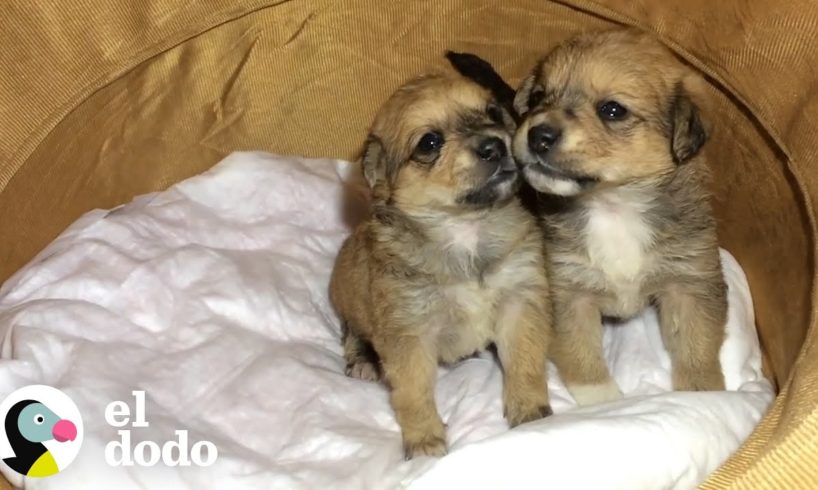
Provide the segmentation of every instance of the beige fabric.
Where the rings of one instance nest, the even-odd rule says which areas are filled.
[[[806,332],[814,320],[815,232],[812,210],[818,202],[818,122],[818,78],[814,68],[818,63],[818,5],[810,1],[685,0],[673,2],[610,0],[420,1],[343,0],[338,2],[249,0],[186,2],[167,0],[83,0],[71,3],[10,0],[0,5],[3,27],[0,31],[0,179],[0,280],[12,273],[80,214],[95,207],[110,207],[200,172],[234,149],[263,149],[275,152],[353,158],[360,146],[373,113],[386,95],[406,77],[428,68],[445,66],[441,54],[446,47],[477,52],[492,61],[515,84],[547,47],[574,33],[624,22],[652,30],[713,79],[706,112],[716,129],[707,150],[715,173],[716,204],[722,242],[745,267],[754,296],[759,330],[772,374],[784,388],[774,407],[742,450],[707,482],[706,488],[810,487],[818,458],[818,354],[814,345],[815,331]]]

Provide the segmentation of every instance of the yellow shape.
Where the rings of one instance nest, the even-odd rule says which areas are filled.
[[[53,475],[60,471],[58,466],[50,451],[47,451],[37,459],[28,471],[27,476],[32,477],[45,477]]]

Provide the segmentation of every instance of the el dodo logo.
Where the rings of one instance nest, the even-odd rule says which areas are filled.
[[[5,464],[19,474],[31,477],[46,477],[64,470],[76,457],[81,446],[83,435],[83,423],[78,409],[69,397],[57,389],[43,385],[30,385],[12,392],[0,405],[0,413],[3,418],[3,436],[0,440],[0,456]]]
[[[188,430],[174,430],[175,440],[166,441],[162,444],[149,440],[143,440],[132,447],[131,430],[122,428],[129,424],[133,428],[146,428],[150,426],[146,418],[145,391],[132,391],[135,404],[133,414],[130,406],[124,401],[113,401],[105,408],[105,421],[113,427],[120,428],[117,432],[119,439],[109,442],[105,448],[105,459],[110,466],[154,466],[161,460],[165,466],[208,466],[214,463],[218,456],[218,450],[211,441],[199,441],[189,445]]]

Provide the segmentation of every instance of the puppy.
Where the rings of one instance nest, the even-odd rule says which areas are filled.
[[[376,117],[362,157],[363,173],[371,189],[372,214],[353,233],[341,248],[331,280],[329,296],[343,324],[346,371],[349,376],[372,380],[382,373],[391,390],[391,403],[401,428],[406,458],[421,455],[439,456],[447,453],[444,425],[436,409],[434,394],[438,362],[451,363],[494,344],[504,371],[504,413],[512,426],[551,414],[546,383],[546,364],[550,325],[550,309],[541,232],[534,218],[522,208],[515,194],[520,174],[509,149],[515,123],[486,90],[470,80],[452,74],[423,76],[402,86],[385,104]]]
[[[629,29],[580,36],[554,48],[523,82],[514,99],[515,109],[524,117],[514,137],[513,152],[527,181],[539,192],[558,196],[544,215],[555,330],[550,355],[577,404],[590,404],[622,397],[610,375],[603,356],[601,317],[631,318],[651,303],[657,307],[663,341],[672,361],[673,387],[678,390],[724,390],[719,353],[725,333],[727,293],[721,270],[716,230],[706,187],[706,163],[699,152],[708,137],[692,96],[703,81],[656,41]]]

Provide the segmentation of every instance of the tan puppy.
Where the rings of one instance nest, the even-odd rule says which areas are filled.
[[[372,213],[342,246],[331,281],[331,299],[343,323],[347,375],[376,380],[381,367],[391,391],[391,402],[401,428],[407,458],[419,455],[444,455],[446,448],[444,425],[436,409],[434,394],[438,362],[451,363],[495,343],[504,372],[504,411],[512,426],[551,414],[545,375],[550,318],[542,236],[534,219],[521,206],[515,194],[519,182],[518,171],[509,149],[514,125],[508,114],[493,101],[488,91],[463,77],[435,75],[415,79],[398,90],[383,106],[373,125],[362,160],[364,174],[372,189]]]
[[[555,48],[522,84],[515,98],[515,109],[525,116],[514,138],[513,153],[522,166],[525,178],[537,191],[562,197],[550,200],[551,210],[544,211],[555,327],[551,356],[577,403],[589,404],[622,397],[610,375],[603,356],[601,317],[630,318],[652,303],[657,307],[664,342],[672,360],[673,384],[677,390],[719,390],[725,388],[718,355],[724,336],[727,309],[726,286],[722,276],[715,225],[705,184],[706,164],[699,152],[707,137],[698,110],[691,98],[701,80],[669,51],[649,37],[627,29],[580,36]]]

